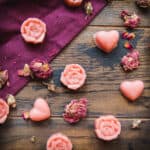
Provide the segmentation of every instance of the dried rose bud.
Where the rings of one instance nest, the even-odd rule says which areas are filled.
[[[140,18],[136,13],[130,14],[127,10],[126,12],[125,10],[121,12],[121,17],[124,21],[124,25],[127,27],[131,28],[132,29],[136,28],[139,24],[140,22]]]
[[[135,1],[138,6],[142,8],[149,8],[150,6],[150,0],[137,0]]]
[[[52,68],[51,67],[46,60],[38,59],[34,59],[30,64],[30,68],[32,71],[34,76],[38,78],[45,79],[47,79],[52,73]]]
[[[8,70],[2,70],[4,71],[0,71],[0,89],[7,83],[8,79]]]
[[[63,114],[64,120],[70,123],[75,123],[79,121],[81,120],[79,119],[86,117],[87,113],[87,99],[85,98],[81,98],[80,100],[76,100],[76,99],[71,101],[70,103],[66,105],[65,109],[65,113]]]
[[[23,111],[22,116],[24,120],[28,120],[30,117],[30,113],[28,112],[24,112]]]
[[[7,98],[7,102],[10,107],[15,108],[16,108],[16,101],[15,97],[11,94],[8,94]]]
[[[124,39],[131,40],[135,38],[135,33],[131,32],[133,33],[126,32],[126,31],[122,33],[122,39]]]
[[[33,135],[30,139],[31,142],[34,143],[36,142],[36,137],[34,136]]]
[[[138,128],[139,128],[141,123],[142,123],[142,120],[138,119],[134,119],[136,120],[133,120],[132,127],[133,129]]]
[[[126,71],[130,71],[138,68],[140,64],[139,55],[139,51],[135,50],[131,51],[133,52],[126,53],[128,54],[124,56],[123,57],[121,61],[121,64],[124,70]]]
[[[91,2],[86,2],[84,7],[85,9],[85,13],[88,15],[92,15],[93,11],[93,7]]]
[[[126,49],[133,50],[133,45],[132,47],[131,43],[129,43],[128,41],[124,43],[124,46]]]
[[[25,64],[23,69],[18,70],[18,75],[21,76],[26,77],[31,76],[31,70],[28,64]]]

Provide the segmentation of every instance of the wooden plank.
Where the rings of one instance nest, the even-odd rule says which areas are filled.
[[[121,119],[122,129],[122,131],[120,136],[117,140],[110,142],[104,142],[96,138],[94,131],[93,122],[95,121],[92,119],[85,119],[75,125],[69,125],[61,119],[57,118],[52,118],[49,120],[44,122],[38,123],[34,123],[29,121],[25,121],[22,119],[15,118],[11,119],[9,118],[5,125],[1,126],[0,127],[0,141],[1,149],[6,150],[20,150],[18,149],[27,150],[44,150],[45,148],[46,142],[48,137],[52,134],[57,132],[61,132],[67,135],[71,140],[73,144],[74,148],[74,150],[101,150],[99,149],[112,150],[141,150],[141,149],[145,150],[149,150],[150,144],[150,138],[147,137],[150,133],[150,120],[146,120],[141,124],[141,128],[139,129],[131,129],[132,120],[128,119]],[[36,138],[36,143],[31,143],[29,139],[33,136],[37,137]]]
[[[103,11],[100,13],[99,14],[96,18],[91,24],[91,25],[95,25],[112,26],[122,26],[123,24],[123,22],[120,17],[120,14],[122,10],[128,10],[132,12],[136,12],[141,18],[141,22],[140,27],[150,27],[150,9],[148,9],[145,11],[144,11],[141,9],[140,9],[135,5],[134,0],[114,0],[112,3],[105,7]]]

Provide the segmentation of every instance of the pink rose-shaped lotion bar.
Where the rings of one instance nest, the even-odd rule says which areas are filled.
[[[21,34],[23,38],[26,42],[33,43],[33,44],[42,43],[45,37],[46,31],[46,24],[41,20],[37,18],[29,18],[25,20],[21,26]]]
[[[55,133],[57,134],[54,134],[49,138],[47,142],[47,147],[46,145],[47,149],[48,150],[72,150],[72,144],[69,138],[66,136],[60,133]]]
[[[83,67],[77,64],[69,64],[68,66],[67,64],[64,70],[61,74],[61,78],[60,79],[63,84],[67,87],[72,90],[76,90],[82,86],[83,86],[84,82],[85,84],[86,77],[86,73]]]
[[[95,122],[95,132],[98,138],[103,139],[101,140],[109,141],[117,138],[121,131],[121,125],[117,118],[115,118],[115,117],[111,115],[106,115],[108,116],[102,116],[96,119]]]
[[[6,120],[9,113],[9,107],[7,103],[2,99],[0,97],[0,124],[3,124]]]

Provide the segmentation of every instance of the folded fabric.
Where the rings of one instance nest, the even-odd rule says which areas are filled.
[[[23,68],[24,64],[31,62],[35,58],[44,58],[50,61],[72,40],[75,36],[81,32],[86,25],[90,23],[93,18],[99,13],[106,4],[105,0],[91,0],[92,4],[93,4],[94,10],[93,14],[87,19],[85,19],[85,14],[83,10],[83,6],[76,8],[70,8],[65,5],[63,0],[31,0],[0,0],[0,21],[1,19],[0,28],[0,69],[8,69],[10,86],[6,86],[2,89],[0,89],[0,97],[5,98],[7,94],[15,94],[28,83],[29,79],[24,78],[17,76],[17,70]],[[42,44],[34,45],[25,43],[21,36],[20,31],[20,27],[23,21],[30,17],[38,17],[46,23],[47,27],[47,32],[45,40]]]

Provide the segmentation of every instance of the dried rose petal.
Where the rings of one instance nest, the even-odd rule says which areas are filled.
[[[51,67],[46,60],[38,59],[37,58],[33,60],[30,64],[30,68],[33,73],[34,76],[38,78],[45,79],[47,79],[52,73],[52,68]]]
[[[131,40],[135,38],[135,33],[131,32],[133,33],[126,32],[126,31],[122,33],[122,39],[124,39]]]
[[[34,143],[36,142],[36,137],[34,136],[33,135],[30,139],[31,142]]]
[[[124,21],[124,25],[127,27],[131,28],[132,29],[136,28],[139,24],[140,22],[140,17],[135,13],[132,14],[125,10],[121,12],[121,17]]]
[[[142,120],[138,119],[134,119],[136,120],[133,120],[132,124],[132,128],[135,129],[135,128],[139,128],[141,123],[142,123]]]
[[[0,71],[0,88],[1,88],[7,83],[8,79],[8,70],[2,70],[4,71]]]
[[[28,120],[30,117],[30,113],[26,111],[27,112],[23,112],[22,115],[22,116],[24,120]]]
[[[93,11],[93,7],[91,2],[86,2],[84,6],[85,10],[85,12],[88,16],[91,15],[92,15]]]
[[[128,41],[124,43],[124,47],[130,50],[133,50],[133,45],[132,47],[131,43],[129,43]]]
[[[142,8],[149,8],[150,6],[150,0],[137,0],[135,1],[138,6]]]
[[[8,94],[7,98],[7,102],[9,106],[13,107],[11,108],[16,108],[16,101],[15,97],[11,94]]]
[[[26,77],[31,76],[31,70],[28,64],[25,64],[23,69],[18,70],[18,74],[19,76],[23,76]]]
[[[87,104],[88,100],[85,98],[81,98],[80,100],[76,100],[76,99],[71,101],[70,103],[65,106],[65,113],[63,114],[64,120],[70,123],[75,123],[79,121],[81,120],[79,119],[86,117],[87,113]]]
[[[140,64],[139,55],[139,51],[135,50],[131,51],[133,52],[126,53],[128,54],[124,56],[123,57],[121,61],[121,64],[124,70],[126,71],[130,71],[138,68]]]

